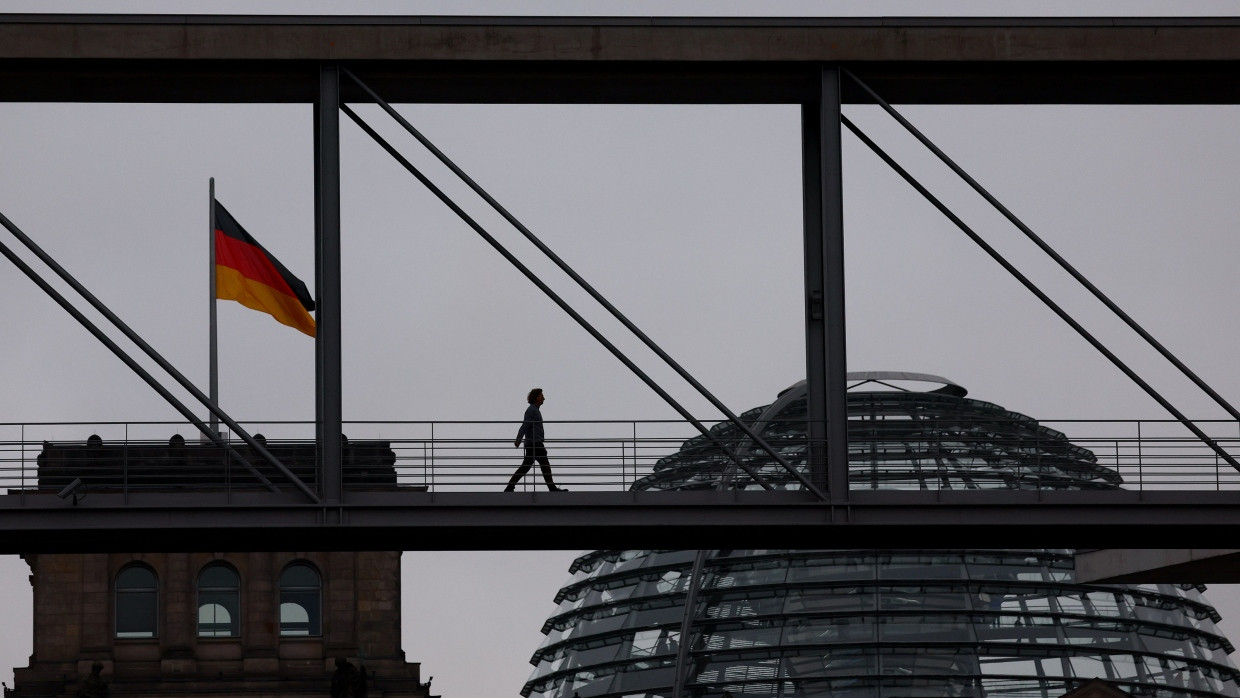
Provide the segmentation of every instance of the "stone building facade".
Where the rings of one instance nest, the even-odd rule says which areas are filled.
[[[248,552],[244,553],[56,554],[27,555],[34,592],[34,651],[28,667],[16,669],[12,698],[73,697],[98,662],[110,696],[223,698],[227,696],[329,696],[336,658],[344,658],[365,671],[370,697],[429,698],[429,686],[420,681],[419,664],[406,662],[400,646],[400,552]]]
[[[92,698],[96,696],[158,698],[192,695],[196,698],[330,696],[339,659],[364,672],[370,698],[431,698],[418,664],[406,662],[401,648],[400,551],[277,552],[27,553],[34,596],[34,649],[29,666],[15,669],[15,685],[4,698]],[[275,480],[279,474],[264,466],[260,455],[240,446],[227,452],[211,444],[190,444],[177,434],[166,444],[107,444],[96,435],[77,443],[46,443],[38,458],[40,491],[56,493],[74,482],[92,492],[129,490],[210,492],[260,490],[263,477]],[[394,454],[386,442],[356,442],[345,446],[346,487],[395,488]],[[316,485],[315,449],[311,443],[273,444],[267,446],[303,482]],[[250,465],[244,469],[231,459],[240,452]]]

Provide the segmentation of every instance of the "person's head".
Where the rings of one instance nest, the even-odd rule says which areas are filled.
[[[527,402],[530,404],[541,404],[544,399],[542,388],[534,388],[527,394]]]

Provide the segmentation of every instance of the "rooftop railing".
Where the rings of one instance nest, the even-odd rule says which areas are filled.
[[[855,418],[849,422],[851,489],[934,490],[1054,490],[1077,489],[1176,490],[1240,490],[1240,474],[1177,422],[1168,420],[1081,420],[1045,421],[877,419]],[[231,449],[202,442],[187,424],[176,422],[0,423],[0,489],[11,494],[60,491],[77,477],[91,491],[253,490],[262,488],[264,478],[282,489],[288,480],[232,434],[223,434]],[[735,437],[726,423],[716,426],[711,437],[695,436],[692,426],[677,420],[583,420],[546,422],[548,453],[556,484],[573,490],[706,489],[725,476],[734,489],[758,489],[762,486],[723,452],[730,450],[768,485],[780,490],[800,487],[749,439]],[[525,450],[513,446],[518,424],[508,421],[347,422],[343,471],[344,489],[386,489],[435,492],[502,491],[522,461]],[[318,482],[312,422],[245,422],[242,426],[261,437],[287,468],[313,488]],[[765,439],[796,467],[809,467],[805,422],[784,421],[766,425]],[[1233,421],[1196,422],[1229,453],[1240,454],[1240,425]],[[545,490],[537,463],[517,484],[518,491]]]

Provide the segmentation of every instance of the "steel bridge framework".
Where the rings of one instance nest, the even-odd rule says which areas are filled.
[[[1240,96],[1240,19],[980,18],[822,19],[0,15],[0,100],[42,102],[289,102],[313,104],[318,325],[316,348],[318,490],[225,494],[208,492],[125,496],[101,491],[77,506],[52,494],[0,495],[0,552],[196,547],[499,548],[634,547],[657,535],[664,545],[693,548],[717,535],[739,542],[815,548],[843,540],[904,547],[941,545],[946,536],[964,536],[975,546],[1049,545],[1071,539],[1073,547],[1122,547],[1172,529],[1184,535],[1240,531],[1240,491],[922,492],[849,491],[847,484],[846,389],[840,104],[873,100],[867,87],[893,104],[1235,104]],[[802,110],[805,336],[811,452],[810,492],[572,492],[558,495],[349,491],[341,487],[340,116],[350,102],[372,102],[376,93],[390,103],[796,103]],[[256,526],[268,529],[260,542],[247,533]]]

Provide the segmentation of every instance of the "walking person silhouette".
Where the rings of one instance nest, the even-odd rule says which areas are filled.
[[[520,447],[524,445],[524,458],[520,466],[508,482],[505,492],[513,492],[517,483],[530,469],[536,460],[539,464],[543,479],[550,491],[565,491],[565,488],[557,487],[554,482],[544,441],[543,420],[539,409],[546,399],[542,388],[534,388],[527,395],[528,406],[525,412],[523,421],[513,446]]]

